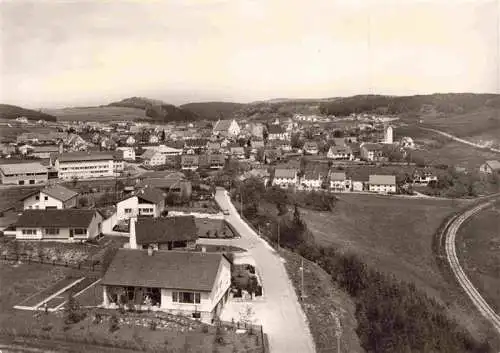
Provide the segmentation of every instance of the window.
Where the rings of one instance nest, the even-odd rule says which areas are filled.
[[[130,214],[132,211],[132,209],[130,208],[126,208],[125,211],[126,214]]]
[[[200,298],[201,296],[199,292],[174,292],[176,291],[172,292],[172,301],[176,303],[180,303],[199,304],[200,302]]]
[[[40,197],[38,196],[35,197],[36,200],[40,200]]]
[[[36,229],[23,229],[22,232],[23,235],[36,235]]]
[[[48,199],[48,196],[45,196],[44,199],[46,201],[48,201],[49,197]]]
[[[86,235],[87,231],[87,229],[83,228],[75,228],[77,229],[73,229],[73,234],[76,235]]]
[[[59,235],[59,229],[57,228],[46,228],[45,230],[45,234],[48,235]]]

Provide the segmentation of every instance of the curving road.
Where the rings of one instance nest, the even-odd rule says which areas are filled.
[[[228,240],[200,239],[201,242],[234,245],[247,249],[256,263],[257,270],[263,282],[264,296],[263,301],[255,301],[252,306],[269,339],[270,353],[315,353],[315,347],[304,312],[303,312],[294,289],[281,258],[277,252],[265,241],[257,235],[255,231],[245,222],[241,218],[224,189],[217,188],[215,199],[222,209],[227,209],[230,214],[225,218],[237,231],[242,237]]]
[[[443,131],[435,129],[430,128],[420,127],[421,129],[433,132],[449,138],[458,142],[469,145],[470,146],[481,149],[486,149],[492,152],[500,153],[500,149],[498,149],[491,147],[486,147],[480,144],[469,141],[458,137]]]
[[[491,322],[496,331],[500,334],[500,316],[491,308],[468,278],[460,264],[456,253],[455,242],[457,233],[461,225],[469,218],[491,205],[494,201],[488,201],[477,206],[465,212],[451,220],[448,224],[445,233],[445,247],[446,257],[454,275],[457,281],[480,312],[487,320]]]

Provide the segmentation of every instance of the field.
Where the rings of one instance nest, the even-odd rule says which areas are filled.
[[[414,282],[417,287],[448,307],[448,312],[472,332],[480,334],[488,331],[481,318],[471,314],[471,306],[453,281],[448,281],[438,267],[433,254],[432,247],[433,236],[445,217],[460,207],[466,205],[467,201],[413,199],[399,199],[382,196],[349,194],[339,196],[339,201],[331,213],[302,210],[303,217],[318,243],[324,245],[332,245],[338,248],[358,254],[364,261],[382,271],[394,275],[401,280]]]
[[[486,300],[495,310],[498,314],[500,307],[500,202],[494,207],[486,210],[476,215],[462,226],[457,235],[457,252],[462,266],[475,286],[477,287]]]
[[[48,113],[56,116],[58,120],[69,121],[73,121],[77,120],[82,121],[101,121],[124,120],[147,119],[151,119],[145,116],[145,111],[141,109],[120,107],[76,107],[72,108],[56,109],[47,111]]]
[[[478,135],[493,129],[500,129],[500,110],[485,108],[466,114],[457,114],[449,116],[437,117],[428,117],[430,118],[423,117],[424,123],[430,127],[447,132],[460,137],[468,137]],[[496,138],[500,138],[499,134]]]

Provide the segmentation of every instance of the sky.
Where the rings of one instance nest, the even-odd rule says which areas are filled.
[[[35,108],[43,108],[105,104],[131,96],[144,96],[178,104],[194,101],[230,101],[245,102],[275,98],[319,98],[370,93],[400,95],[446,92],[500,92],[500,20],[500,0],[420,0],[306,0],[111,0],[69,1],[47,0],[0,0],[0,102]]]

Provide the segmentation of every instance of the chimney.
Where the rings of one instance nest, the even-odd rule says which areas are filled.
[[[130,221],[129,228],[130,235],[129,240],[130,248],[132,249],[136,249],[138,248],[136,240],[136,224],[137,220],[135,217],[131,217],[129,221]]]

